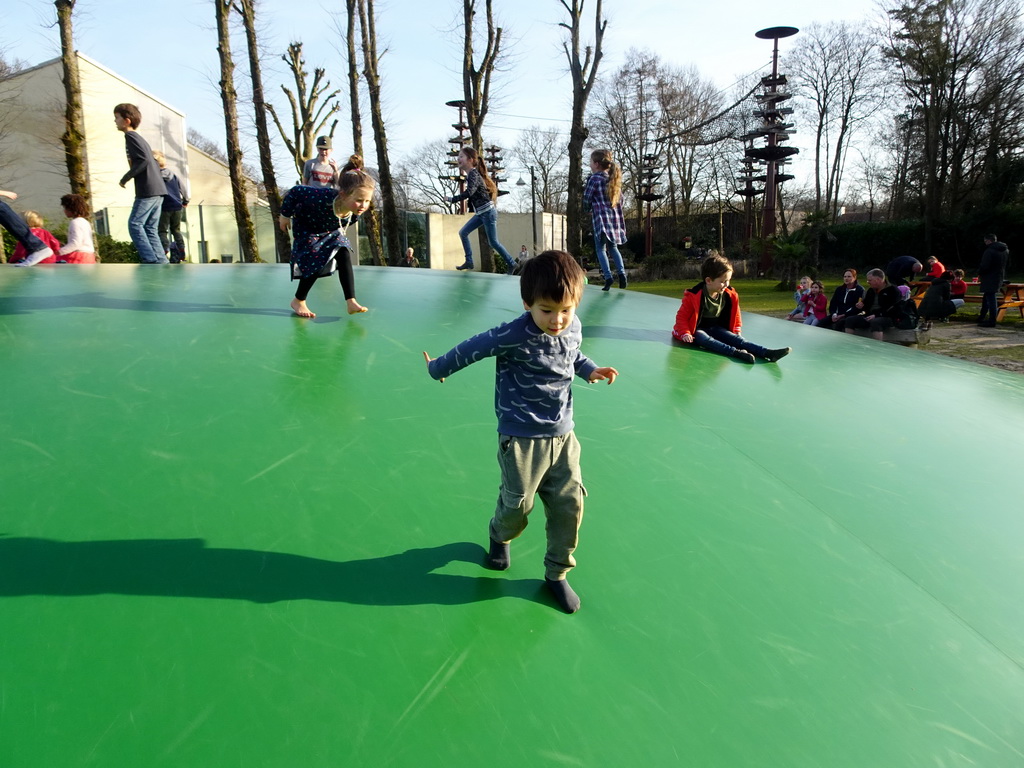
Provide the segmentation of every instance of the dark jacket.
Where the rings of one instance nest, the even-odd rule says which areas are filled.
[[[858,314],[869,316],[887,317],[895,320],[899,313],[898,306],[901,300],[901,296],[897,286],[887,285],[877,292],[873,289],[868,288],[863,299],[864,308]]]
[[[130,168],[128,172],[121,178],[120,183],[125,184],[134,178],[136,198],[145,198],[166,195],[166,186],[161,175],[161,170],[147,141],[135,130],[125,131],[126,152]]]
[[[950,299],[950,282],[939,278],[928,288],[918,307],[919,315],[926,318],[943,318],[955,312],[956,308]]]
[[[844,284],[836,288],[829,306],[828,315],[841,315],[845,316],[857,314],[856,303],[864,297],[865,289],[856,281],[852,287],[848,289]]]
[[[163,204],[162,210],[167,211],[177,211],[188,205],[189,200],[185,186],[180,177],[168,168],[161,168],[161,176],[165,184],[167,190]]]
[[[996,241],[987,245],[982,257],[979,269],[979,288],[982,293],[992,293],[998,291],[1003,281],[1006,264],[1009,253],[1008,248],[1004,243]]]
[[[468,198],[470,209],[476,212],[484,211],[493,204],[488,188],[478,170],[474,168],[468,172],[466,179],[466,191],[450,198],[451,203],[457,202]]]
[[[915,275],[914,266],[917,265],[923,267],[918,259],[908,255],[904,255],[894,259],[886,266],[885,270],[886,276],[889,282],[894,285],[903,285]]]

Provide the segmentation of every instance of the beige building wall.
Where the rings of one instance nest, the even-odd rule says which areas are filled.
[[[566,228],[564,215],[538,212],[536,216],[537,222],[537,250],[533,246],[533,214],[499,214],[497,228],[498,240],[514,258],[518,256],[521,246],[525,244],[532,255],[548,249],[565,249]],[[453,270],[464,262],[464,253],[458,233],[472,215],[451,215],[431,213],[427,215],[427,225],[430,268]],[[480,270],[478,236],[476,232],[470,235],[476,271]]]
[[[0,83],[0,188],[16,192],[20,196],[11,206],[19,212],[29,209],[38,211],[52,227],[64,219],[59,200],[69,189],[61,137],[64,123],[64,97],[58,60],[26,70],[18,75]]]

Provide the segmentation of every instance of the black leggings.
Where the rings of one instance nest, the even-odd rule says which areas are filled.
[[[336,254],[335,258],[338,269],[338,276],[346,300],[354,299],[354,278],[350,255],[348,249],[343,248]],[[305,301],[313,285],[320,276],[300,278],[295,295],[296,300]]]

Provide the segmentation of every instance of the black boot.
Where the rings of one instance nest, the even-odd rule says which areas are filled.
[[[579,597],[571,587],[566,580],[552,580],[545,577],[545,582],[547,586],[564,612],[571,614],[579,610],[581,603]]]
[[[490,538],[490,548],[485,563],[486,567],[493,570],[507,570],[510,566],[510,543],[497,542]]]
[[[776,362],[787,355],[792,351],[790,347],[768,350],[767,350],[764,356],[764,359],[769,362]]]

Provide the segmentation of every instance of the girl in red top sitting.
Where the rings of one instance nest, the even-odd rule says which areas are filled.
[[[920,277],[920,281],[925,281],[930,282],[939,279],[946,270],[943,264],[934,256],[927,256],[926,263],[928,269],[927,273]]]
[[[811,283],[809,292],[801,298],[804,308],[804,318],[803,323],[812,326],[816,326],[827,317],[827,308],[828,302],[822,282],[816,280]]]
[[[44,228],[44,221],[41,215],[34,211],[27,210],[21,215],[32,233],[54,252],[49,256],[38,261],[29,261],[25,258],[29,255],[23,245],[19,242],[15,248],[9,261],[11,263],[25,262],[25,266],[30,266],[34,264],[51,264],[57,261],[56,254],[60,247],[60,243],[49,231]]]
[[[957,269],[952,271],[954,278],[950,282],[950,299],[956,307],[963,306],[968,286],[964,278],[966,273],[961,269]]]
[[[692,344],[715,353],[736,358],[752,365],[757,357],[770,362],[776,362],[791,351],[789,347],[778,349],[768,349],[748,341],[739,334],[741,323],[738,294],[729,285],[733,272],[730,262],[722,256],[715,254],[705,259],[701,267],[702,282],[685,291],[672,333],[676,340],[688,345]]]

